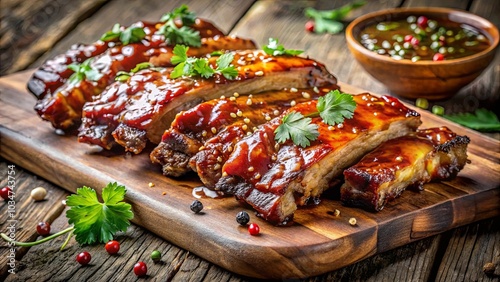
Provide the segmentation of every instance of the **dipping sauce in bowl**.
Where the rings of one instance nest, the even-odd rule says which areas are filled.
[[[475,54],[487,49],[490,45],[488,38],[478,30],[472,26],[443,19],[438,20],[430,19],[425,16],[410,15],[405,19],[394,21],[386,21],[370,25],[362,30],[358,39],[365,48],[381,55],[389,56],[397,60],[406,59],[414,61],[425,60],[441,61],[447,59],[454,59],[464,57]]]
[[[353,56],[368,73],[386,86],[390,93],[410,99],[425,98],[429,100],[445,99],[453,96],[462,88],[478,77],[493,61],[500,38],[498,29],[494,24],[479,16],[462,10],[434,7],[417,7],[413,8],[400,8],[380,10],[359,17],[350,23],[346,29],[346,38],[348,47]]]

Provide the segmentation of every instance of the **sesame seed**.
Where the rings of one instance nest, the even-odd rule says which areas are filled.
[[[372,103],[367,103],[367,106],[370,107],[372,106]]]
[[[266,121],[272,120],[271,119],[271,117],[267,115],[265,117]]]
[[[349,219],[349,224],[353,226],[357,224],[357,222],[356,218],[353,217]]]
[[[232,101],[235,101],[236,99],[234,96],[229,98],[231,102]]]
[[[375,116],[378,116],[378,112],[373,112],[374,117]]]
[[[233,147],[231,146],[230,145],[227,149],[228,152],[232,152],[233,151]]]
[[[256,73],[255,71],[255,76],[263,76],[264,74],[264,72],[262,71],[257,71]]]
[[[246,131],[248,128],[248,127],[245,123],[242,127],[242,129]]]
[[[254,132],[257,131],[257,127],[253,127],[252,129]]]
[[[355,135],[358,131],[356,127],[353,127],[352,130],[352,131]]]
[[[236,114],[239,118],[240,117],[244,114],[240,111],[242,110],[238,110]]]
[[[305,92],[302,92],[302,96],[306,99],[309,99],[311,97],[309,93]]]
[[[299,90],[296,88],[292,88],[294,87],[290,88],[290,92],[296,92]]]
[[[245,117],[244,122],[248,124],[249,122],[250,124],[250,119],[246,118]]]
[[[264,133],[263,136],[264,138],[268,138],[268,137],[267,133]]]
[[[223,177],[227,177],[228,176],[227,172],[224,171],[222,174]]]
[[[402,156],[398,156],[397,158],[396,156],[396,161],[402,161],[403,159],[403,157]]]
[[[271,159],[274,161],[278,160],[276,159],[278,158],[274,155],[272,155]]]
[[[340,129],[344,127],[344,125],[345,124],[341,123],[336,126]]]
[[[319,93],[320,92],[318,88],[319,87],[314,87],[313,90],[314,92]]]
[[[232,118],[236,118],[238,116],[234,113],[230,113],[230,115]]]
[[[221,166],[220,164],[216,164],[213,168],[214,171],[218,170],[222,167]]]
[[[281,113],[277,110],[274,110],[273,113],[276,117],[277,116]]]
[[[332,126],[328,126],[328,130],[332,131],[332,130],[336,129]]]
[[[205,146],[201,146],[199,149],[199,151],[201,151],[205,149]]]
[[[223,100],[227,98],[223,95],[219,98]]]
[[[211,130],[212,133],[215,134],[217,133],[217,131],[215,127],[212,127]]]
[[[248,169],[249,172],[253,172],[254,171],[254,167],[252,166],[251,165]]]
[[[203,138],[204,137],[207,135],[207,131],[203,130],[201,134],[202,134]]]
[[[246,132],[248,133],[245,135],[249,136],[253,133],[249,132]]]
[[[338,217],[339,215],[340,217],[340,210],[336,209],[334,211],[334,216]]]
[[[235,97],[239,97],[239,93],[237,92],[236,92],[232,95]]]
[[[250,98],[253,98],[253,95],[251,94],[247,96]]]
[[[217,156],[217,161],[220,162],[222,162],[222,158],[220,155],[218,158]]]
[[[260,179],[261,178],[261,174],[259,173],[258,172],[255,176],[255,179]]]
[[[155,184],[151,182],[147,185],[150,187],[150,188],[155,186]]]
[[[249,98],[246,102],[247,105],[252,105],[252,100],[250,99]]]
[[[292,100],[290,104],[291,106],[295,106],[296,105],[296,101],[294,100]]]
[[[276,143],[275,146],[275,150],[279,150],[279,143]]]

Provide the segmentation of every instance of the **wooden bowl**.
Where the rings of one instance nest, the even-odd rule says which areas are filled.
[[[431,100],[436,100],[448,98],[454,95],[462,88],[478,77],[493,60],[499,41],[499,32],[496,26],[485,19],[473,14],[463,11],[445,8],[423,7],[419,8],[399,8],[383,10],[367,14],[356,19],[346,28],[346,36],[349,49],[356,59],[368,73],[381,82],[394,94],[410,99],[423,98]],[[360,32],[369,25],[384,21],[404,19],[411,15],[418,16],[422,15],[437,20],[448,19],[452,21],[471,26],[483,33],[489,40],[491,44],[486,50],[466,57],[440,61],[422,60],[414,62],[406,59],[396,60],[388,56],[378,54],[365,48],[359,41]]]

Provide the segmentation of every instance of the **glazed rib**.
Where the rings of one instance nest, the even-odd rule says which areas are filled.
[[[88,57],[84,55],[74,59],[79,63],[92,56],[91,67],[103,75],[95,81],[86,78],[75,84],[66,79],[73,73],[66,67],[75,60],[68,60],[67,54],[58,59],[47,62],[31,79],[28,85],[49,85],[48,81],[41,84],[40,75],[52,72],[53,76],[58,77],[57,83],[47,86],[43,92],[42,88],[30,87],[31,91],[37,93],[41,91],[35,109],[42,118],[51,122],[55,128],[70,131],[80,125],[81,111],[84,103],[92,100],[93,97],[101,92],[114,81],[116,74],[120,71],[131,71],[137,64],[149,61],[156,66],[171,66],[170,60],[173,46],[167,45],[162,36],[153,35],[161,23],[140,23],[148,34],[141,42],[122,45],[118,42],[99,42],[94,44],[99,52]],[[200,32],[200,36],[212,36],[202,38],[202,44],[199,48],[190,47],[188,55],[197,57],[206,55],[218,50],[234,50],[255,48],[255,44],[250,40],[222,36],[220,31],[209,23],[199,20],[193,27]],[[88,50],[91,47],[79,47]],[[80,56],[86,52],[79,51]],[[61,72],[53,71],[60,68]],[[61,63],[57,66],[55,62]],[[62,64],[64,57],[66,60]]]
[[[191,170],[196,171],[204,185],[209,188],[213,188],[221,175],[221,166],[227,159],[235,143],[248,134],[252,132],[255,127],[266,122],[280,114],[293,104],[309,101],[325,94],[331,90],[339,89],[336,84],[328,87],[297,89],[296,88],[271,91],[250,96],[228,97],[210,100],[177,115],[170,128],[163,134],[161,143],[151,152],[151,160],[155,163],[162,165],[163,173],[168,176],[179,176]]]
[[[469,142],[469,137],[457,135],[446,127],[418,130],[416,135],[402,137],[387,141],[363,158],[360,162],[344,171],[345,181],[341,188],[341,199],[344,204],[354,206],[359,206],[372,211],[379,211],[383,209],[386,203],[399,196],[407,187],[412,186],[422,190],[425,183],[438,180],[445,180],[456,176],[459,171],[464,167],[467,161],[467,146]]]
[[[316,200],[327,187],[331,180],[341,175],[342,171],[356,162],[366,153],[372,150],[384,141],[414,132],[421,123],[419,114],[406,107],[395,98],[385,96],[380,98],[367,94],[354,95],[357,106],[352,119],[346,119],[341,125],[329,126],[319,118],[313,118],[311,122],[319,126],[319,137],[306,148],[295,145],[289,141],[279,145],[275,140],[274,132],[281,122],[281,116],[261,126],[254,133],[238,142],[235,146],[232,154],[222,168],[222,177],[215,187],[226,193],[234,194],[236,198],[249,204],[257,211],[260,216],[274,224],[283,225],[292,221],[297,205],[303,205],[312,200]],[[299,112],[305,115],[316,111],[316,101],[310,101],[291,108],[286,112]]]
[[[138,153],[142,151],[148,139],[153,143],[158,144],[164,131],[169,128],[177,113],[190,108],[204,101],[217,98],[223,95],[229,96],[236,92],[257,95],[261,92],[286,88],[302,88],[336,84],[336,79],[322,64],[307,58],[284,56],[270,56],[261,51],[246,50],[235,52],[232,64],[237,67],[238,75],[235,80],[229,80],[217,73],[213,77],[206,79],[199,77],[187,77],[175,79],[169,79],[170,69],[150,69],[141,71],[131,76],[126,83],[116,82],[93,101],[85,105],[79,137],[79,141],[97,145],[107,149],[112,147],[115,142],[124,147],[128,151]],[[217,57],[209,58],[210,65],[215,65]]]

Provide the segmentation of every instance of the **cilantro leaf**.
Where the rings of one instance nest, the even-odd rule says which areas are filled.
[[[346,117],[349,119],[353,117],[356,104],[351,95],[335,90],[336,91],[331,91],[324,96],[319,98],[316,107],[318,111],[308,114],[305,116],[299,113],[293,112],[283,117],[282,122],[275,131],[275,140],[280,143],[282,143],[291,138],[294,144],[304,147],[309,146],[311,141],[316,140],[319,135],[317,124],[311,124],[311,117],[315,117],[320,116],[325,123],[329,125],[334,125],[337,123],[342,123]]]
[[[343,94],[338,90],[334,90],[336,91],[331,91],[326,95],[318,99],[317,108],[322,119],[329,125],[333,125],[338,124],[343,122],[345,117],[349,119],[353,117],[356,106],[352,96],[348,94]]]
[[[279,44],[278,40],[273,38],[269,38],[269,43],[268,45],[263,47],[264,52],[267,54],[275,56],[283,55],[294,56],[303,53],[303,51],[301,50],[285,49],[284,46]]]
[[[216,60],[216,68],[214,69],[206,58],[202,58],[188,57],[187,54],[189,47],[182,45],[176,45],[173,50],[173,55],[171,59],[172,64],[176,65],[170,75],[170,78],[174,79],[183,76],[194,76],[199,75],[205,78],[210,78],[216,73],[222,74],[227,79],[235,79],[238,74],[237,69],[233,66],[231,64],[234,58],[233,53],[225,53]]]
[[[102,191],[103,203],[99,202],[95,190],[85,186],[77,189],[77,193],[72,195],[68,196],[66,203],[70,208],[66,213],[69,223],[74,225],[74,232],[77,242],[81,244],[92,244],[96,242],[106,242],[113,239],[114,234],[119,231],[125,231],[130,224],[129,220],[133,218],[133,214],[130,204],[123,202],[126,191],[125,187],[116,183],[109,183]]]
[[[365,0],[357,1],[352,3],[344,5],[337,9],[327,10],[317,10],[311,7],[306,8],[304,12],[306,17],[313,19],[315,23],[314,30],[315,33],[327,33],[336,34],[340,33],[344,29],[344,25],[341,21],[353,10],[358,8],[366,4]]]
[[[101,36],[100,40],[105,41],[110,41],[118,39],[123,43],[121,44],[127,45],[131,43],[140,42],[144,37],[145,39],[146,34],[143,28],[131,26],[127,28],[122,31],[121,25],[117,23],[113,26],[112,30],[107,32]]]
[[[196,30],[188,26],[195,24],[196,15],[192,12],[189,11],[188,6],[182,4],[180,7],[173,10],[173,11],[162,16],[161,21],[166,23],[160,27],[156,33],[164,36],[166,41],[170,44],[185,44],[191,46],[197,47],[201,46],[201,39],[199,31]],[[179,28],[174,21],[178,18],[180,18],[183,26]]]
[[[304,117],[301,113],[292,112],[282,117],[282,124],[276,128],[275,133],[275,138],[279,143],[283,143],[290,138],[294,144],[304,147],[310,146],[310,141],[316,140],[319,135],[318,128],[317,124],[311,124],[311,118]]]
[[[115,81],[118,81],[123,82],[127,80],[133,74],[143,69],[145,69],[153,67],[153,66],[151,63],[147,62],[137,64],[130,72],[122,71],[120,71],[116,74],[115,79]]]
[[[91,81],[98,81],[101,77],[102,79],[103,74],[101,73],[91,65],[91,64],[93,60],[94,59],[90,58],[86,60],[83,63],[79,64],[74,63],[67,66],[67,68],[73,70],[74,72],[68,79],[70,84],[74,85],[86,79],[87,79]]]
[[[479,131],[500,131],[500,122],[497,116],[492,112],[483,108],[475,110],[474,114],[470,113],[462,113],[451,115],[444,115],[445,118],[462,125]]]

